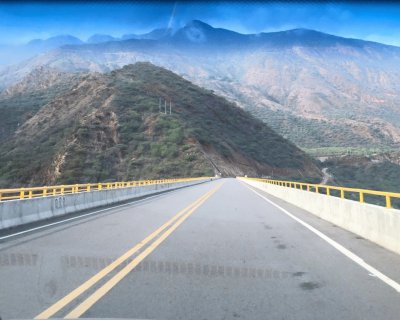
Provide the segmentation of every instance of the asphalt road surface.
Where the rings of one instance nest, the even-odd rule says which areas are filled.
[[[368,241],[341,229],[308,213],[234,179],[221,179],[215,181],[177,190],[115,208],[90,216],[0,240],[0,315],[2,319],[95,318],[178,319],[400,319],[400,293],[302,224],[300,220],[349,250],[396,283],[400,283],[400,257]],[[269,202],[265,198],[290,212],[297,220]]]

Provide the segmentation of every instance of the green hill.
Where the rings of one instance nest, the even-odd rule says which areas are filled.
[[[242,175],[257,176],[275,176],[305,180],[318,180],[322,174],[314,162],[300,149],[277,134],[265,124],[233,104],[209,91],[194,85],[168,70],[145,63],[137,63],[106,74],[94,74],[83,76],[80,81],[65,93],[57,96],[19,127],[12,138],[0,146],[0,186],[5,187],[24,185],[47,185],[55,183],[71,183],[170,177],[212,175],[219,173],[226,176]],[[160,98],[163,107],[166,100],[168,107],[168,115],[158,111]],[[169,100],[172,104],[172,114],[169,114]]]

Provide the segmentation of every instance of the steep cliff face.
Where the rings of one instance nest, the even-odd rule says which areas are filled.
[[[54,98],[18,128],[12,138],[1,145],[0,158],[0,182],[1,186],[24,185],[41,185],[46,184],[184,176],[212,175],[218,173],[225,175],[275,175],[305,179],[320,179],[320,171],[311,159],[295,146],[277,134],[263,123],[233,104],[207,90],[198,87],[169,71],[147,63],[137,63],[109,73],[85,75],[68,91]],[[171,100],[171,115],[169,107]]]

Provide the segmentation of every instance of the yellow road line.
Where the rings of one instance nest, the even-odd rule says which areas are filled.
[[[78,306],[69,313],[64,319],[74,319],[78,318],[91,307],[117,284],[126,276],[143,260],[152,252],[183,222],[198,208],[222,186],[221,183],[217,188],[213,189],[211,193],[209,194],[187,213],[184,215],[173,225],[158,238],[133,260],[125,267],[109,280]]]
[[[55,303],[34,318],[35,319],[48,319],[63,308],[68,304],[103,278],[115,269],[124,262],[131,256],[145,245],[156,237],[169,226],[178,219],[186,212],[192,208],[214,190],[210,190],[181,211],[165,223],[152,233],[110,264],[81,285],[75,289]]]

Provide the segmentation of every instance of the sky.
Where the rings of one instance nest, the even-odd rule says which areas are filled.
[[[117,37],[131,33],[144,33],[156,28],[174,27],[179,28],[189,21],[195,19],[201,20],[215,27],[227,28],[242,33],[253,33],[277,31],[298,28],[308,28],[340,36],[363,39],[400,46],[400,4],[372,2],[361,3],[335,2],[330,3],[295,1],[291,2],[254,2],[250,1],[222,2],[143,2],[106,2],[76,1],[59,3],[45,2],[0,2],[0,44],[21,44],[37,38],[43,39],[62,34],[69,34],[84,40],[94,34],[107,34]]]

